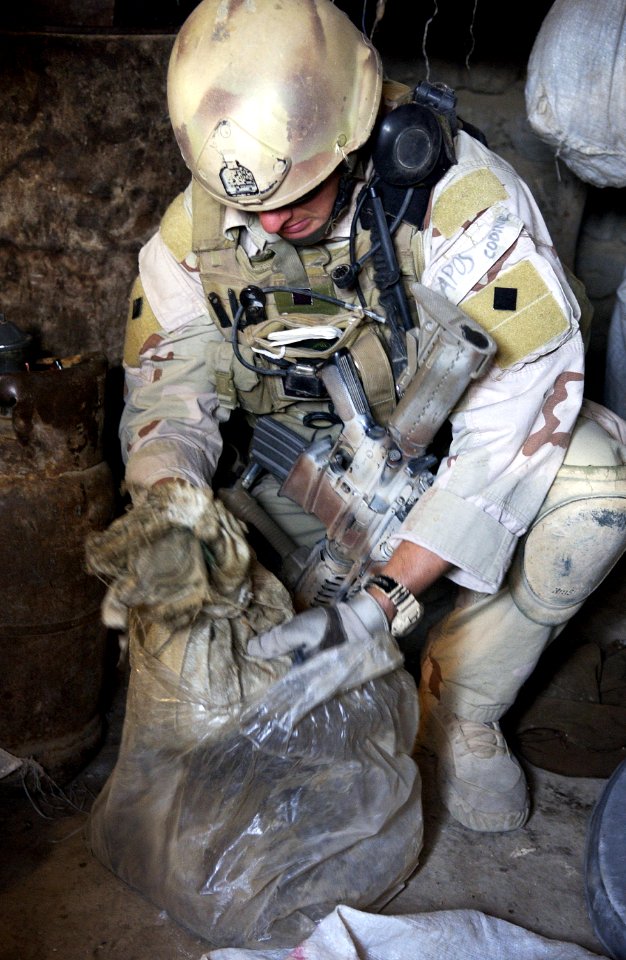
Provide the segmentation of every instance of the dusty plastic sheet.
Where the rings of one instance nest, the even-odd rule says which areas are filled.
[[[417,865],[422,833],[419,773],[411,755],[417,728],[417,701],[414,680],[400,667],[401,657],[391,637],[374,638],[369,645],[347,643],[326,651],[294,669],[286,659],[264,662],[247,658],[245,620],[204,613],[190,629],[171,634],[155,627],[144,630],[135,618],[130,631],[131,677],[119,760],[92,811],[87,833],[91,848],[101,862],[187,928],[216,946],[295,946],[340,902],[375,910],[396,893]]]
[[[526,105],[529,123],[542,139],[556,148],[556,153],[581,179],[598,187],[626,187],[626,25],[623,0],[605,0],[592,4],[587,0],[555,0],[543,22],[534,43],[528,63],[526,86]]]
[[[600,956],[572,943],[547,939],[524,929],[518,925],[492,917],[475,910],[455,910],[399,916],[375,916],[340,905],[318,925],[311,937],[291,951],[251,951],[230,949],[210,951],[200,960],[284,960],[288,957],[294,960],[596,960]]]

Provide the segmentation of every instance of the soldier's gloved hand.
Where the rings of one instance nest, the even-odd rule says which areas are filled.
[[[368,593],[361,591],[348,601],[340,602],[328,607],[315,607],[296,615],[293,619],[251,639],[248,644],[248,654],[265,660],[284,655],[290,655],[294,663],[302,663],[317,653],[347,642],[365,643],[378,634],[389,635],[389,627],[386,615],[373,597]]]
[[[126,627],[128,610],[134,608],[148,620],[167,622],[174,629],[184,626],[193,620],[208,597],[208,583],[205,563],[200,542],[190,530],[172,528],[153,543],[144,544],[129,556],[127,568],[116,577],[108,588],[102,608],[102,618],[108,626],[122,629]]]
[[[121,630],[126,629],[129,609],[134,607],[144,619],[163,622],[175,630],[190,624],[205,604],[235,604],[247,597],[250,552],[242,526],[208,488],[200,489],[179,481],[172,480],[150,488],[125,515],[114,521],[105,532],[90,535],[86,542],[87,565],[90,572],[100,575],[109,585],[102,606],[102,619],[107,626]]]

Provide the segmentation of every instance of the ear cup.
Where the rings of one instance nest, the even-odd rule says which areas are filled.
[[[425,181],[436,171],[439,177],[442,173],[441,162],[445,157],[442,129],[433,110],[424,105],[412,102],[398,107],[382,120],[375,134],[372,157],[375,170],[382,180],[394,186],[403,187],[414,186]]]

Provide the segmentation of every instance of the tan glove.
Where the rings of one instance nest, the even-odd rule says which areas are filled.
[[[102,606],[102,619],[107,626],[121,630],[127,629],[128,608],[134,608],[144,619],[166,623],[171,629],[179,629],[191,623],[204,605],[245,607],[249,598],[249,573],[251,553],[245,538],[245,528],[207,488],[200,489],[173,479],[148,490],[125,515],[115,520],[106,531],[88,536],[86,543],[87,566],[90,572],[100,576],[109,585]]]

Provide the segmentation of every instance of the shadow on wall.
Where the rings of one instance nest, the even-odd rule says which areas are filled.
[[[542,0],[525,11],[514,25],[509,21],[499,37],[493,26],[501,23],[502,4],[493,0],[482,0],[478,5],[472,0],[439,0],[411,10],[410,23],[407,16],[407,5],[400,0],[387,0],[382,19],[375,25],[377,6],[375,0],[336,0],[338,6],[369,35],[375,26],[374,39],[381,51],[392,55],[407,56],[422,48],[425,30],[431,55],[462,62],[469,54],[481,59],[506,62],[526,59],[540,25],[552,4],[552,0]],[[0,13],[0,26],[22,29],[56,28],[123,29],[131,31],[175,32],[197,4],[198,0],[26,0]]]

